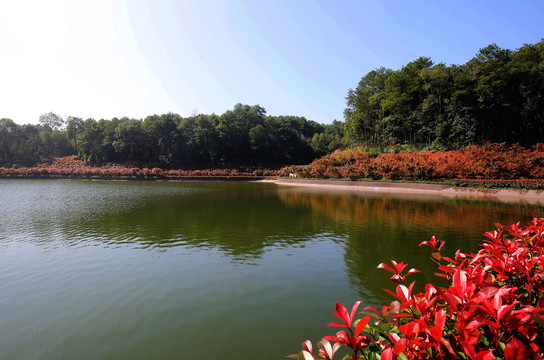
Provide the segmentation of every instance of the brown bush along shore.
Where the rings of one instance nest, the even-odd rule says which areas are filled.
[[[544,144],[538,144],[529,149],[516,145],[494,144],[487,144],[482,146],[472,145],[456,151],[440,151],[436,152],[422,151],[375,154],[367,151],[362,147],[339,150],[315,160],[308,166],[289,166],[280,170],[280,176],[293,176],[305,178],[338,179],[350,179],[430,181],[444,182],[461,187],[476,187],[522,189],[533,190],[544,189]]]

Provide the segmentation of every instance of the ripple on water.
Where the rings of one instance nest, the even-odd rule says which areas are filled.
[[[541,208],[520,206],[482,205],[472,202],[452,203],[345,196],[295,190],[279,191],[273,186],[258,184],[156,183],[61,181],[0,181],[0,358],[51,359],[63,358],[104,359],[128,358],[205,359],[209,353],[221,354],[224,359],[246,358],[258,352],[264,358],[279,358],[299,347],[302,338],[319,338],[336,300],[349,303],[361,298],[367,305],[380,305],[387,276],[375,267],[389,258],[409,262],[412,267],[428,255],[420,252],[416,244],[434,232],[453,238],[451,248],[472,241],[489,228],[481,220],[494,216],[500,221],[540,214]],[[455,229],[458,223],[468,230],[460,235]]]

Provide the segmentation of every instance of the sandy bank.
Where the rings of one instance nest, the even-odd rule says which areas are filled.
[[[317,188],[341,190],[346,190],[373,193],[391,193],[416,195],[435,195],[447,198],[472,198],[498,201],[517,202],[525,202],[540,205],[544,205],[544,191],[538,191],[499,190],[491,189],[467,189],[455,188],[449,185],[414,183],[390,182],[359,181],[319,180],[297,179],[279,179],[274,181],[279,185],[292,186],[303,186]]]

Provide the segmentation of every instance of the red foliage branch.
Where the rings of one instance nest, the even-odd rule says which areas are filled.
[[[509,360],[542,359],[544,350],[544,218],[535,218],[527,227],[520,227],[519,223],[508,226],[497,224],[497,230],[485,233],[486,238],[477,254],[464,254],[458,250],[453,258],[442,256],[440,251],[444,243],[434,237],[421,243],[432,248],[431,259],[439,265],[437,275],[449,280],[449,286],[441,287],[431,284],[425,285],[425,292],[413,294],[414,283],[406,284],[405,279],[418,270],[411,269],[405,273],[406,264],[391,261],[391,265],[383,263],[377,266],[392,273],[392,279],[396,286],[394,290],[384,290],[396,299],[391,304],[380,309],[369,306],[364,309],[362,319],[355,320],[354,316],[360,302],[356,303],[349,314],[343,304],[337,303],[335,314],[342,322],[328,325],[342,328],[336,335],[324,337],[319,344],[319,353],[314,357],[310,341],[306,341],[300,354],[290,356],[300,359],[332,359],[340,346],[347,346],[352,353],[351,360],[378,358],[383,360],[400,359],[470,359],[484,360],[503,359]]]

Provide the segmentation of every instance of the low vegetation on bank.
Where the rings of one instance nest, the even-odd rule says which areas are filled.
[[[339,179],[405,180],[428,181],[448,181],[458,186],[501,188],[542,189],[544,176],[544,144],[538,144],[529,149],[517,145],[495,144],[487,144],[481,146],[471,145],[457,151],[424,151],[381,153],[377,153],[363,146],[344,150],[337,150],[330,154],[315,160],[308,166],[293,166],[285,167],[280,170],[280,176],[294,176],[306,178]]]
[[[33,167],[22,167],[0,168],[0,176],[4,177],[19,178],[56,177],[99,178],[124,178],[128,179],[133,178],[196,179],[216,178],[231,179],[255,179],[264,177],[277,176],[277,171],[273,170],[256,168],[252,169],[211,169],[189,170],[175,169],[147,168],[129,167],[117,164],[108,164],[101,166],[92,166],[80,160],[74,155],[55,159],[51,164],[43,164]]]
[[[58,177],[117,178],[162,178],[167,179],[244,178],[253,179],[278,176],[317,179],[334,179],[442,182],[459,187],[481,188],[539,190],[544,189],[544,144],[538,144],[528,150],[518,145],[487,144],[482,146],[472,145],[458,151],[422,151],[378,153],[372,148],[360,147],[336,150],[330,154],[317,159],[307,166],[288,166],[279,170],[247,167],[214,169],[165,169],[157,167],[138,167],[111,163],[99,166],[93,165],[78,159],[75,155],[58,158],[51,162],[31,167],[0,167],[0,176],[15,178]]]
[[[407,265],[401,262],[381,263],[377,267],[391,272],[395,290],[384,289],[395,299],[392,303],[379,308],[368,306],[361,312],[362,318],[355,319],[360,302],[356,302],[350,312],[338,302],[334,314],[341,322],[332,322],[327,326],[341,329],[334,335],[326,336],[319,342],[317,354],[313,353],[312,343],[308,340],[303,343],[303,351],[291,357],[305,360],[316,359],[333,359],[340,348],[344,347],[349,350],[344,359],[461,359],[494,360],[541,359],[544,355],[544,218],[535,218],[528,226],[522,227],[519,223],[508,226],[497,224],[497,230],[485,233],[486,238],[477,254],[466,254],[458,250],[452,258],[444,256],[440,252],[445,243],[435,238],[420,243],[432,247],[431,258],[439,266],[436,275],[447,280],[449,285],[443,287],[432,284],[425,285],[425,292],[414,293],[414,282],[408,284],[407,277],[420,271],[414,269],[406,270]]]

